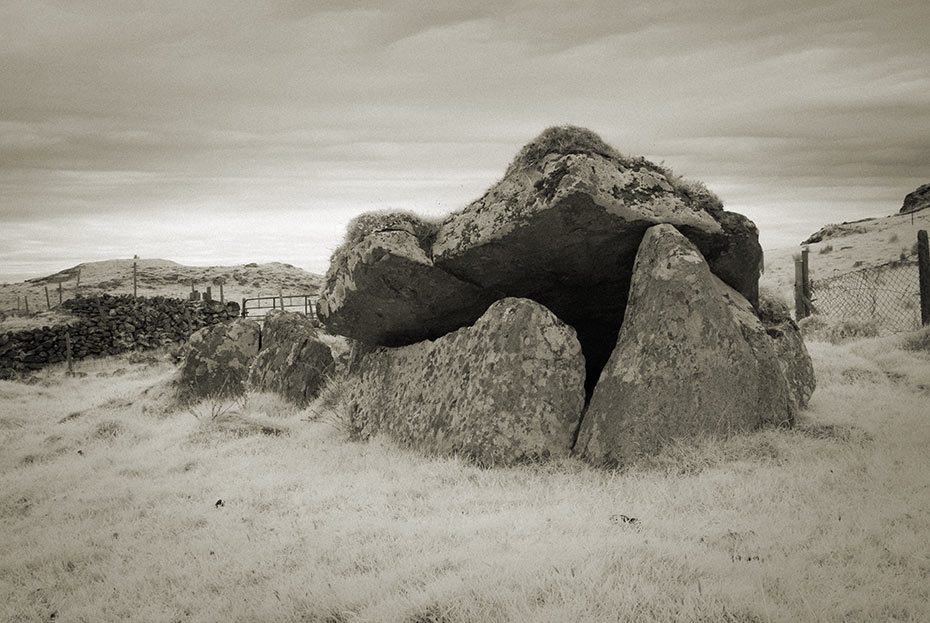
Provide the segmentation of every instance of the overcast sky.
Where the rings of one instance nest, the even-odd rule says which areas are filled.
[[[677,173],[706,182],[730,208],[756,221],[765,247],[794,245],[824,223],[896,213],[905,195],[930,179],[930,2],[926,0],[796,0],[504,1],[338,0],[217,2],[202,0],[0,0],[0,282],[44,275],[83,261],[141,255],[201,265],[279,260],[323,273],[349,219],[362,211],[397,207],[436,216],[464,206],[498,179],[517,150],[547,126],[570,123],[590,128],[623,153],[663,161]]]

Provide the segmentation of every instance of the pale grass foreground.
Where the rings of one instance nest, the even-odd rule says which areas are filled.
[[[66,378],[63,367],[48,369],[35,384],[0,383],[0,621],[404,621],[412,623],[522,621],[930,621],[930,352],[899,349],[900,338],[880,338],[838,345],[811,343],[820,385],[796,430],[774,430],[691,446],[675,446],[657,459],[619,471],[601,471],[571,460],[507,469],[480,469],[459,460],[423,458],[382,442],[350,443],[334,416],[289,408],[268,395],[255,395],[220,414],[212,405],[165,413],[165,384],[172,366],[117,357],[79,364],[84,378]]]

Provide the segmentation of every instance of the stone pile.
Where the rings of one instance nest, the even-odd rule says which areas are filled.
[[[568,127],[549,129],[523,149],[502,179],[472,204],[436,224],[405,214],[367,215],[352,225],[345,245],[335,252],[317,311],[329,331],[361,341],[366,354],[357,358],[350,406],[355,430],[362,437],[382,432],[426,452],[467,455],[485,464],[505,464],[574,451],[595,463],[621,463],[654,451],[672,439],[791,423],[814,389],[812,368],[796,326],[788,317],[760,320],[758,283],[763,258],[755,225],[742,215],[724,211],[719,200],[700,183],[687,183],[642,158],[624,158],[588,130]],[[511,323],[501,318],[502,308],[526,321]],[[572,381],[580,361],[586,369],[581,381]]]
[[[66,361],[66,336],[70,336],[72,357],[78,359],[93,356],[111,355],[131,350],[148,349],[186,341],[193,332],[203,327],[227,321],[236,314],[221,303],[198,303],[163,297],[141,297],[101,295],[68,300],[62,306],[77,318],[66,324],[0,334],[0,378],[9,378],[21,371],[36,370],[49,364]]]

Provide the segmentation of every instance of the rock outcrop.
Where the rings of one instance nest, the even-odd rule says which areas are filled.
[[[902,207],[898,213],[905,214],[915,212],[930,207],[930,184],[926,184],[921,186],[914,191],[906,195]]]
[[[261,348],[249,371],[249,385],[256,390],[275,392],[298,407],[304,407],[317,396],[323,384],[332,372],[335,363],[330,348],[320,339],[312,321],[302,314],[277,310],[273,310],[265,316],[261,334]]]
[[[760,318],[758,283],[762,256],[755,225],[741,215],[724,211],[718,199],[701,184],[687,183],[648,161],[623,157],[586,129],[567,127],[548,130],[521,151],[503,178],[479,199],[436,225],[404,213],[364,215],[352,223],[343,246],[335,253],[317,312],[329,331],[361,340],[360,355],[353,358],[347,395],[349,428],[359,439],[380,433],[428,454],[462,454],[489,466],[575,452],[596,464],[624,463],[674,440],[791,424],[813,389],[813,371],[796,326],[786,317]],[[583,403],[591,399],[582,420]]]
[[[534,459],[567,455],[571,449],[584,401],[584,362],[574,331],[539,304],[525,299],[506,298],[493,304],[472,326],[463,328],[434,341],[425,341],[399,348],[379,348],[360,357],[353,365],[356,372],[347,400],[350,407],[352,432],[361,439],[382,432],[401,444],[430,454],[466,456],[483,465],[506,465]]]
[[[787,388],[773,344],[746,299],[713,275],[699,250],[671,225],[658,225],[648,230],[637,254],[625,317],[616,346],[599,379],[579,431],[576,453],[595,463],[622,464],[640,456],[655,453],[669,441],[755,429],[767,422],[777,424],[792,420]]]
[[[634,258],[645,230],[658,223],[672,223],[702,251],[714,273],[755,305],[762,257],[755,225],[743,216],[723,211],[720,202],[700,184],[685,184],[664,169],[645,160],[624,158],[588,130],[563,126],[546,131],[522,151],[502,179],[471,205],[447,217],[433,234],[434,240],[399,231],[379,232],[361,240],[327,278],[318,312],[329,330],[377,344],[394,346],[432,338],[474,321],[492,301],[508,296],[535,299],[577,330],[587,363],[589,391],[609,356],[623,317]],[[350,305],[348,291],[358,303]]]
[[[250,365],[258,353],[260,340],[260,327],[256,322],[240,318],[227,323],[201,329],[192,335],[187,345],[181,368],[176,379],[177,399],[180,404],[190,404],[202,399],[223,399],[236,397],[245,393]]]

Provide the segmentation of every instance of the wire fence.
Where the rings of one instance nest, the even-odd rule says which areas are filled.
[[[921,324],[918,262],[913,260],[898,260],[882,265],[858,270],[829,278],[811,280],[812,301],[817,313],[837,319],[878,323],[884,330],[895,333],[919,329]]]

